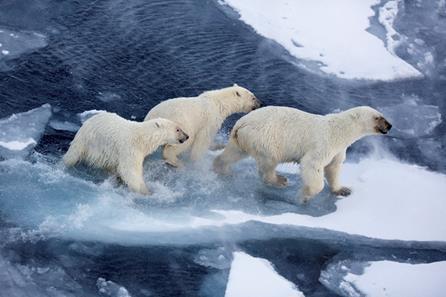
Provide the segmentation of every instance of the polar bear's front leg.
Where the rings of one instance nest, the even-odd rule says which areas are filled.
[[[149,195],[150,193],[145,183],[143,176],[143,160],[121,160],[124,161],[120,163],[117,168],[118,174],[122,180],[128,187],[131,191],[139,193],[143,195]]]
[[[324,173],[323,167],[316,164],[312,160],[312,158],[306,158],[304,157],[301,161],[300,167],[301,171],[301,176],[303,184],[299,199],[301,203],[305,203],[309,201],[313,197],[322,191],[324,186],[324,176],[323,171]]]
[[[261,176],[265,183],[270,184],[277,187],[286,187],[288,183],[287,178],[276,173],[275,168],[277,167],[278,163],[271,159],[265,158],[256,158],[256,160],[260,176]]]
[[[193,141],[192,136],[189,136],[189,139],[185,142],[181,144],[173,145],[165,145],[163,151],[163,157],[166,163],[174,167],[183,167],[183,162],[178,159],[178,156],[182,153],[189,149],[192,142]]]
[[[206,152],[209,148],[211,144],[212,138],[211,140],[212,133],[211,133],[205,129],[203,129],[195,135],[195,138],[191,146],[191,150],[190,157],[192,161],[196,161],[200,159]]]
[[[335,156],[331,162],[325,167],[325,176],[330,187],[332,193],[337,196],[347,196],[351,194],[351,189],[341,186],[339,179],[341,168],[346,156],[346,152],[344,151]]]

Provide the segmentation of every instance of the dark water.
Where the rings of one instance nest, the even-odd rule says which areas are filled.
[[[431,105],[437,107],[444,120],[446,112],[446,21],[437,10],[436,1],[425,1],[420,7],[413,1],[404,1],[405,8],[397,20],[397,29],[411,39],[422,38],[425,43],[422,49],[431,51],[436,63],[428,67],[419,67],[426,76],[421,79],[392,82],[347,81],[299,69],[280,46],[255,34],[253,30],[239,21],[234,13],[212,1],[185,0],[171,1],[140,0],[78,1],[54,1],[0,0],[0,27],[18,31],[37,31],[47,36],[47,46],[1,62],[0,67],[0,118],[50,103],[53,108],[55,118],[77,122],[76,113],[92,109],[104,109],[141,120],[150,108],[164,99],[180,96],[194,96],[205,90],[223,87],[237,83],[250,89],[265,103],[271,105],[286,105],[321,114],[358,105],[368,105],[392,112],[394,117],[403,116],[414,119],[414,127],[424,120],[419,114],[419,106]],[[401,261],[424,262],[446,259],[446,254],[427,247],[408,248],[390,243],[384,248],[355,245],[355,238],[342,242],[328,242],[322,239],[293,239],[226,242],[217,242],[213,245],[167,246],[119,246],[88,242],[71,242],[58,240],[24,241],[6,241],[1,245],[3,257],[18,267],[49,267],[51,278],[32,271],[31,278],[35,284],[4,291],[0,296],[34,296],[98,296],[96,282],[99,276],[126,287],[132,296],[224,296],[228,267],[220,269],[197,264],[194,258],[199,250],[225,248],[229,251],[240,248],[253,255],[269,259],[284,277],[297,284],[307,296],[335,296],[318,282],[320,271],[335,257],[371,259],[385,259],[393,255]],[[442,172],[446,172],[446,124],[442,122],[429,132],[416,135],[400,133],[383,139],[379,142],[400,158]],[[47,128],[36,150],[44,155],[57,157],[65,152],[75,133]],[[397,53],[415,66],[420,58],[403,45]],[[362,141],[352,147],[353,157],[368,152],[371,144]],[[418,107],[399,112],[399,107],[414,99]],[[16,227],[1,220],[4,230]],[[233,119],[226,123],[225,130],[230,128]]]

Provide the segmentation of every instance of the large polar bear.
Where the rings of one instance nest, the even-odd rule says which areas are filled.
[[[223,122],[229,115],[240,112],[246,113],[259,107],[261,104],[249,90],[235,84],[231,87],[204,92],[197,97],[185,97],[170,99],[162,102],[150,110],[146,116],[145,120],[156,118],[165,118],[180,123],[185,131],[189,136],[189,140],[182,144],[178,145],[165,145],[163,152],[163,156],[167,163],[175,167],[183,166],[177,157],[185,151],[190,150],[190,156],[191,160],[196,161],[207,151]]]
[[[391,124],[376,110],[366,106],[356,107],[343,112],[323,116],[307,113],[293,108],[272,106],[259,109],[244,116],[235,124],[228,144],[222,154],[217,157],[214,162],[214,171],[224,174],[229,174],[230,165],[250,155],[255,159],[258,167],[259,173],[265,182],[280,187],[287,186],[287,179],[277,174],[275,168],[279,163],[288,162],[296,162],[300,163],[303,185],[300,197],[301,202],[306,202],[323,189],[324,185],[324,173],[331,190],[336,195],[347,196],[351,193],[351,189],[341,186],[339,181],[340,169],[346,155],[346,150],[352,143],[366,135],[379,134],[385,134],[391,129]]]
[[[63,159],[66,166],[72,166],[81,161],[84,161],[93,166],[106,169],[116,173],[121,179],[132,191],[147,195],[149,191],[143,179],[143,162],[145,157],[155,151],[161,145],[182,143],[189,138],[178,125],[172,121],[160,118],[144,122],[136,122],[127,120],[113,113],[102,112],[87,120],[82,126],[76,135]]]

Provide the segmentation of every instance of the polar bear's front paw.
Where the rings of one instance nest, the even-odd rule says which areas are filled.
[[[275,187],[282,188],[287,186],[288,185],[288,181],[286,177],[280,175],[276,175],[272,178],[265,178],[264,181],[265,183]]]
[[[175,161],[167,160],[166,158],[165,162],[166,164],[175,168],[181,169],[180,168],[184,167],[184,164],[180,161],[179,160]]]
[[[276,179],[275,186],[280,187],[286,187],[288,185],[288,181],[286,177],[280,175],[276,175]]]
[[[333,191],[332,193],[337,196],[345,196],[343,197],[349,196],[352,192],[353,191],[349,188],[347,187],[343,187],[336,191]]]

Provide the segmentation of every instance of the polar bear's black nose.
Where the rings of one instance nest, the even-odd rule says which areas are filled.
[[[182,134],[178,141],[181,143],[183,143],[189,139],[189,137],[186,133],[182,132]]]

